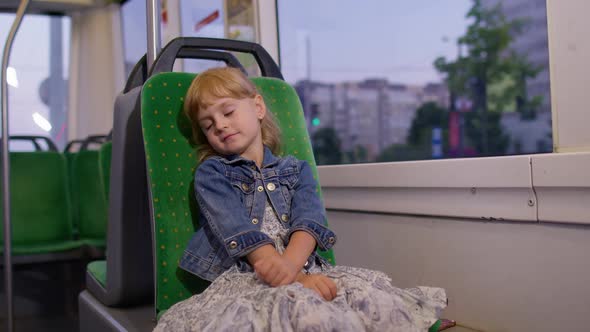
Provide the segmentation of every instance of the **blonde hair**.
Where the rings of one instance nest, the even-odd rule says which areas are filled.
[[[202,73],[198,74],[192,82],[185,97],[184,106],[184,111],[191,123],[193,140],[196,145],[196,149],[199,163],[210,157],[218,154],[209,143],[198,123],[198,115],[199,111],[213,104],[217,98],[233,98],[237,99],[254,98],[259,94],[254,84],[239,69],[230,67],[220,67],[206,70]],[[266,115],[261,121],[261,131],[263,144],[269,147],[273,154],[279,154],[281,141],[280,136],[280,130],[272,113],[267,109]]]

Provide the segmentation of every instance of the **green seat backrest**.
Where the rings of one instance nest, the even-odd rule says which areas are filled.
[[[12,242],[14,247],[25,246],[34,246],[59,243],[65,241],[71,241],[73,237],[66,164],[65,156],[57,152],[10,152],[11,172],[10,179],[12,230]],[[1,242],[4,237],[0,237]]]
[[[164,311],[177,302],[203,290],[209,284],[181,270],[178,266],[178,262],[188,241],[198,227],[198,208],[194,197],[193,176],[197,165],[194,150],[190,143],[191,131],[190,125],[182,110],[185,93],[196,74],[185,73],[163,73],[154,76],[145,83],[142,93],[142,122],[148,174],[152,205],[152,218],[155,234],[156,304],[157,312]],[[283,81],[270,78],[254,78],[253,81],[264,98],[268,107],[275,114],[283,134],[283,152],[309,162],[317,179],[317,171],[300,101],[294,89]],[[333,255],[331,251],[323,254],[333,263]]]
[[[104,185],[101,178],[98,150],[86,150],[76,153],[71,164],[71,181],[72,195],[77,205],[76,209],[77,213],[74,218],[75,223],[78,229],[78,233],[81,240],[89,239],[100,240],[104,241],[106,237],[107,217],[107,202],[104,195]]]
[[[75,160],[77,156],[77,152],[63,152],[66,159],[67,170],[67,174],[68,190],[70,197],[70,209],[72,217],[72,224],[74,236],[76,238],[78,238],[78,230],[77,219],[78,213],[77,209],[78,207],[77,196],[73,193],[75,193],[74,186],[74,181],[72,181],[74,176],[73,172]]]
[[[101,147],[99,151],[100,176],[103,184],[103,189],[106,202],[108,203],[109,198],[110,184],[110,172],[112,156],[112,142],[105,142]]]

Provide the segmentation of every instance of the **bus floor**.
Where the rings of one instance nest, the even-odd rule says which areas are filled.
[[[68,332],[79,331],[77,296],[85,288],[84,273],[87,262],[77,260],[26,265],[18,265],[13,268],[13,319],[15,332],[34,331],[61,331]],[[4,275],[4,269],[0,265],[0,330],[4,330],[6,326],[6,299]]]

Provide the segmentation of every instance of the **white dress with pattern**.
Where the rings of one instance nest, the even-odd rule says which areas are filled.
[[[325,301],[320,295],[296,282],[292,284],[273,288],[260,281],[254,273],[243,273],[235,266],[222,274],[203,292],[174,305],[163,315],[154,331],[290,331],[427,331],[430,326],[435,323],[446,303],[446,294],[442,288],[423,287],[400,289],[392,286],[390,278],[382,272],[359,268],[340,266],[312,266],[309,271],[313,273],[321,273],[329,277],[336,283],[338,291],[336,298],[331,301]],[[282,254],[287,230],[278,219],[268,201],[261,230],[270,236],[275,242],[277,250]]]

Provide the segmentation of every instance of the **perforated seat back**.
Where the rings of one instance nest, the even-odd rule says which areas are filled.
[[[75,154],[71,167],[72,195],[77,205],[75,220],[78,230],[80,239],[84,241],[89,241],[88,244],[94,246],[105,246],[107,222],[107,202],[104,195],[104,186],[102,182],[100,174],[99,151],[95,150],[84,150]]]
[[[145,83],[142,94],[142,120],[152,211],[152,221],[155,233],[156,307],[157,311],[164,311],[177,302],[203,290],[209,284],[178,268],[178,262],[189,239],[198,228],[198,209],[194,195],[194,171],[197,166],[194,148],[190,143],[191,131],[190,125],[182,110],[185,94],[195,75],[187,73],[163,73],[152,77]],[[317,179],[317,171],[300,101],[294,89],[286,83],[277,79],[260,77],[252,79],[263,96],[268,108],[276,117],[283,134],[283,152],[309,162]],[[332,251],[323,254],[333,262]]]
[[[13,253],[18,254],[39,254],[67,250],[80,246],[73,238],[72,223],[65,157],[59,152],[14,152],[10,154],[11,172],[11,208]]]

